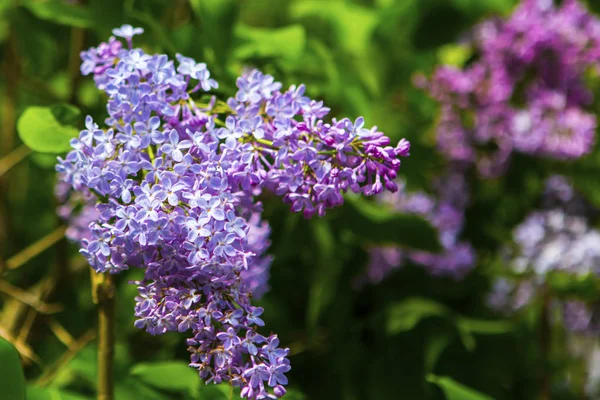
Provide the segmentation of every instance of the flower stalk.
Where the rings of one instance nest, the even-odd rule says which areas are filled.
[[[114,400],[114,354],[116,325],[115,302],[115,288],[114,277],[109,274],[99,274],[92,271],[92,294],[94,302],[98,305],[98,360],[97,365],[98,387],[97,400]]]

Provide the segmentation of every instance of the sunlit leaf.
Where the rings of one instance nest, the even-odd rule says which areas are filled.
[[[79,130],[71,126],[62,125],[55,116],[51,108],[34,106],[26,109],[18,120],[17,127],[18,132],[21,139],[25,144],[33,150],[43,153],[61,153],[70,150],[70,140],[78,136]]]
[[[239,42],[235,50],[234,55],[237,59],[260,58],[280,58],[286,61],[291,61],[298,60],[303,53],[306,45],[306,36],[304,28],[300,25],[291,25],[281,28],[271,29],[257,28],[239,24],[236,29],[236,36]]]
[[[377,16],[375,12],[368,8],[354,4],[343,2],[334,2],[314,1],[308,1],[296,2],[292,8],[292,13],[296,18],[305,19],[322,19],[333,27],[336,34],[336,42],[340,44],[344,50],[356,55],[360,55],[365,53],[368,47],[375,28],[377,23]]]

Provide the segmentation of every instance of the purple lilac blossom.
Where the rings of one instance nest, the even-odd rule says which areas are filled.
[[[433,276],[449,276],[455,279],[461,279],[475,266],[475,252],[470,244],[460,241],[459,237],[462,230],[464,219],[464,210],[468,201],[468,191],[464,174],[454,171],[435,182],[436,197],[420,192],[408,193],[403,182],[399,183],[400,190],[395,193],[384,193],[379,197],[382,203],[398,211],[422,216],[429,220],[438,230],[440,241],[444,249],[440,254],[389,247],[371,249],[369,262],[366,275],[362,280],[366,280],[372,283],[379,283],[391,270],[401,267],[407,261],[421,265]]]
[[[480,174],[486,177],[498,176],[507,170],[512,151],[563,160],[579,158],[592,150],[595,140],[596,117],[589,110],[594,95],[586,87],[584,79],[588,70],[598,72],[600,65],[600,20],[587,11],[584,5],[576,0],[564,0],[561,6],[555,6],[551,0],[523,0],[512,15],[506,19],[491,18],[475,28],[468,41],[476,55],[475,60],[462,69],[451,66],[442,66],[434,74],[430,82],[420,82],[441,105],[441,113],[437,131],[437,143],[440,151],[452,160],[475,163]]]
[[[600,273],[600,232],[590,227],[585,217],[569,215],[559,208],[545,211],[537,211],[528,216],[524,222],[515,229],[514,239],[519,250],[512,263],[514,270],[518,273],[532,272],[536,275],[543,276],[553,271],[566,271],[577,276]]]
[[[241,388],[241,397],[251,399],[283,397],[289,369],[288,349],[281,347],[277,335],[261,336],[263,309],[251,305],[252,296],[260,296],[266,291],[271,257],[263,255],[268,247],[269,226],[261,218],[262,204],[255,199],[266,189],[282,197],[292,210],[311,218],[343,203],[342,194],[349,190],[369,195],[398,190],[395,182],[402,157],[408,156],[410,144],[404,139],[395,147],[376,127],[366,129],[363,118],[324,121],[329,109],[321,102],[305,97],[303,84],[281,92],[282,84],[256,70],[246,71],[237,81],[238,92],[224,103],[213,96],[206,105],[198,103],[195,97],[218,87],[205,64],[177,54],[177,63],[162,54],[150,55],[132,46],[131,38],[142,30],[125,25],[112,32],[126,40],[127,49],[112,36],[108,41],[81,53],[83,75],[93,74],[97,87],[108,95],[105,129],[87,116],[84,130],[71,142],[73,149],[56,167],[61,179],[79,193],[95,196],[95,215],[85,235],[79,235],[82,253],[96,272],[118,273],[131,267],[145,268],[144,280],[138,281],[135,326],[156,335],[169,331],[190,332],[188,342],[192,364],[206,382],[227,382]]]
[[[531,213],[514,231],[515,250],[509,252],[508,261],[513,279],[500,278],[495,282],[487,300],[489,307],[509,313],[515,311],[531,302],[545,288],[547,276],[558,271],[579,277],[600,275],[600,232],[589,225],[588,207],[566,178],[561,176],[552,176],[547,180],[542,202],[543,209]],[[574,333],[600,334],[597,307],[578,300],[553,299],[552,306],[560,311],[562,322],[567,330]]]

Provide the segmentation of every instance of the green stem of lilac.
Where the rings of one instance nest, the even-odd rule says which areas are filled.
[[[151,145],[147,147],[147,152],[149,156],[151,162],[153,163],[155,159],[155,155]]]
[[[107,273],[103,274],[99,274],[92,272],[92,294],[95,301],[98,306],[98,359],[97,368],[98,387],[97,400],[114,400],[114,354],[116,330],[115,297],[115,288],[114,277]]]
[[[59,241],[64,238],[65,230],[65,226],[59,226],[59,227],[33,244],[29,246],[10,258],[5,263],[5,267],[10,270],[19,268],[51,247]]]
[[[276,147],[273,145],[273,141],[267,140],[268,139],[263,139],[253,138],[254,141],[260,144],[274,148]]]

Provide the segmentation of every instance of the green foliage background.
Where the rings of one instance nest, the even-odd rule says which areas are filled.
[[[416,72],[430,73],[438,63],[461,63],[465,51],[453,44],[459,35],[485,16],[510,13],[514,0],[173,0],[106,0],[68,1],[0,0],[0,266],[2,273],[0,335],[15,345],[24,360],[28,399],[92,399],[95,389],[95,308],[91,300],[89,270],[72,245],[61,239],[63,226],[55,214],[53,152],[64,151],[64,139],[32,153],[22,146],[17,130],[29,132],[22,137],[29,146],[45,135],[72,137],[75,125],[81,129],[86,113],[103,120],[105,103],[89,77],[79,77],[79,52],[108,38],[111,29],[126,22],[147,30],[135,43],[150,51],[183,54],[206,62],[220,85],[218,92],[223,98],[234,93],[235,78],[246,65],[259,67],[287,85],[306,83],[308,95],[325,100],[335,115],[364,118],[396,140],[406,136],[412,143],[411,157],[404,161],[402,172],[411,189],[427,189],[429,180],[444,169],[444,162],[433,149],[432,128],[436,119],[436,105],[410,82]],[[539,348],[535,309],[516,323],[499,320],[482,303],[493,276],[502,268],[495,253],[510,238],[511,230],[538,202],[543,178],[555,171],[571,174],[593,202],[600,205],[600,187],[597,183],[598,152],[581,162],[566,167],[519,157],[506,177],[484,182],[473,178],[473,203],[469,209],[465,237],[478,248],[479,268],[462,282],[430,277],[416,266],[399,269],[381,284],[355,291],[352,280],[365,268],[368,245],[389,241],[416,248],[435,249],[437,244],[433,230],[420,219],[377,209],[365,201],[353,200],[324,219],[304,220],[275,199],[266,199],[266,215],[273,228],[271,291],[261,300],[267,324],[291,350],[290,399],[531,399],[536,397],[545,373],[553,376],[554,399],[576,399],[583,375],[558,342],[548,363]],[[126,283],[139,277],[139,271],[132,271],[118,280],[118,338],[116,369],[117,399],[227,399],[231,396],[229,386],[203,386],[188,362],[183,335],[151,336],[132,327],[135,287]],[[0,393],[19,371],[3,372],[10,364],[0,348]],[[23,398],[18,392],[8,400]]]

